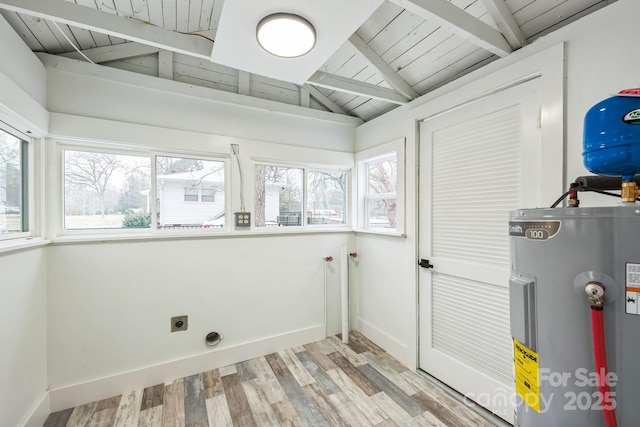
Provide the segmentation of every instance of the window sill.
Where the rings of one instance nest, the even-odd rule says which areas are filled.
[[[49,245],[52,241],[39,238],[28,237],[26,238],[22,238],[12,239],[0,241],[0,255],[2,255],[14,252],[42,247]]]
[[[372,231],[374,230],[354,230],[356,234],[365,234],[383,236],[406,238],[407,237],[406,233],[394,232]]]
[[[349,227],[315,228],[299,227],[274,227],[272,228],[243,230],[190,233],[163,232],[149,233],[138,233],[124,234],[120,233],[88,234],[81,235],[77,234],[62,235],[52,239],[51,243],[56,245],[80,243],[99,243],[133,241],[176,240],[207,239],[261,236],[304,235],[324,234],[333,233],[354,233],[353,229]]]
[[[347,226],[343,227],[328,227],[326,228],[310,226],[306,227],[298,226],[285,226],[281,227],[265,227],[253,228],[250,230],[237,230],[230,234],[246,236],[255,235],[278,235],[301,234],[313,234],[336,233],[351,233],[355,231],[352,228]]]

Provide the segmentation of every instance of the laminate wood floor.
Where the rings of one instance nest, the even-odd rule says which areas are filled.
[[[358,332],[352,332],[348,346],[342,343],[339,336],[176,380],[170,383],[125,392],[121,395],[50,414],[43,427],[147,427],[155,426],[204,427],[233,426],[238,427],[269,426],[380,426],[489,427],[493,425],[430,381],[401,364]]]

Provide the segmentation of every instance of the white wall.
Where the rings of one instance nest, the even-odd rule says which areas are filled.
[[[0,421],[1,426],[18,426],[26,415],[38,406],[47,389],[47,301],[46,250],[42,248],[9,253],[0,254],[0,321],[3,327],[0,349]]]
[[[29,131],[35,135],[45,135],[48,129],[48,114],[46,108],[46,72],[43,65],[24,43],[4,18],[0,15],[0,58],[4,58],[0,63],[0,120],[25,133]]]
[[[100,71],[91,65],[43,56],[48,66],[48,94],[44,94],[44,72],[0,17],[0,55],[11,60],[0,64],[0,101],[3,117],[44,134],[47,130],[49,116],[42,106],[46,98],[52,114],[51,132],[57,136],[126,142],[132,130],[136,143],[166,147],[202,143],[201,152],[222,148],[220,136],[248,141],[243,145],[258,157],[304,159],[310,147],[321,164],[331,157],[353,152],[355,136],[357,151],[401,137],[407,137],[406,238],[343,233],[316,235],[223,237],[211,239],[59,244],[49,248],[0,255],[0,312],[5,325],[18,325],[5,331],[0,357],[0,378],[10,378],[0,384],[0,425],[16,425],[39,401],[49,382],[56,390],[73,389],[76,383],[96,382],[105,387],[93,393],[108,393],[109,378],[181,359],[216,361],[216,354],[277,335],[313,330],[322,322],[323,255],[337,255],[340,244],[350,244],[360,255],[354,270],[359,282],[353,293],[357,309],[355,324],[402,360],[415,366],[416,330],[416,236],[415,121],[450,92],[483,76],[500,76],[502,69],[560,42],[566,42],[566,176],[570,178],[586,173],[580,162],[582,119],[589,106],[623,88],[636,86],[640,57],[634,54],[640,41],[634,31],[640,5],[633,0],[621,0],[491,65],[354,130],[355,121],[332,119],[330,115],[296,117],[297,108],[276,112],[253,106],[232,106],[218,101],[212,93],[185,85],[178,88],[171,82],[152,84],[142,76],[133,77],[118,70]],[[338,331],[338,264],[329,267],[329,333]],[[190,331],[170,335],[168,317],[179,314],[190,315]],[[226,338],[216,350],[202,347],[205,331],[220,330]],[[155,378],[135,377],[139,383],[156,379],[163,372],[155,371]],[[66,404],[61,396],[52,409],[60,409]],[[262,141],[286,144],[277,150]],[[45,331],[45,314],[48,318],[48,335]],[[63,398],[78,399],[72,392]]]
[[[359,119],[277,103],[151,77],[55,56],[39,54],[48,71],[48,107],[51,112],[168,128],[299,146],[348,152],[352,152],[356,125],[362,123]],[[228,97],[230,102],[247,104],[243,105],[219,101]],[[181,145],[182,141],[174,141],[174,145]]]
[[[338,257],[341,245],[353,246],[354,235],[349,231],[328,233],[251,235],[241,231],[238,235],[209,238],[100,242],[72,235],[58,236],[57,215],[51,214],[48,231],[54,243],[49,249],[49,354],[48,363],[52,411],[117,394],[126,388],[139,388],[324,337],[324,256]],[[230,157],[230,143],[238,144],[245,180],[245,202],[248,211],[253,209],[253,162],[260,161],[346,168],[353,167],[354,122],[323,113],[318,117],[307,117],[218,102],[213,93],[200,97],[176,82],[154,86],[157,79],[41,55],[48,67],[49,86],[50,134],[48,156],[48,205],[54,213],[60,211],[59,161],[55,143],[109,143],[113,147],[150,147],[155,150]],[[328,333],[334,334],[340,331],[339,262],[328,267]],[[238,169],[231,160],[230,213],[240,209]],[[170,334],[170,316],[189,315],[189,331]],[[205,346],[204,338],[209,331],[219,331],[225,338],[215,349]]]
[[[49,405],[46,399],[47,381],[47,300],[46,249],[41,248],[21,251],[6,251],[6,240],[0,246],[4,251],[0,253],[0,322],[4,326],[0,348],[0,426],[18,426],[32,414],[34,423],[43,423]],[[46,100],[46,73],[43,66],[0,15],[0,72],[0,120],[21,131],[37,135],[46,133],[48,126],[48,113],[45,108]]]
[[[354,246],[352,232],[229,236],[210,238],[100,242],[78,241],[71,243],[59,239],[60,181],[54,138],[45,143],[46,236],[59,240],[49,248],[0,253],[0,319],[6,327],[0,352],[0,425],[41,425],[49,410],[54,411],[116,394],[129,387],[138,388],[325,337],[324,274],[327,265],[327,334],[340,331],[339,263],[325,264],[324,256],[338,257],[341,245]],[[48,71],[0,16],[0,55],[8,59],[0,64],[0,119],[24,132],[71,141],[91,141],[148,146],[158,150],[230,156],[230,143],[239,143],[242,166],[247,172],[255,159],[351,168],[357,119],[269,102],[141,76],[42,55]],[[170,316],[188,314],[189,331],[169,334]],[[221,332],[225,339],[215,348],[205,346],[204,337],[209,330]],[[238,175],[234,168],[232,176],[231,211],[239,209]],[[246,193],[251,208],[252,191]]]
[[[352,291],[353,305],[352,326],[375,342],[399,360],[409,365],[409,356],[415,349],[410,348],[411,342],[408,335],[416,329],[412,323],[415,315],[409,302],[415,290],[415,284],[406,278],[411,277],[407,267],[407,247],[416,240],[412,237],[378,236],[363,234],[356,234],[356,248],[358,255],[356,278]],[[412,236],[414,227],[408,226],[406,231]]]
[[[634,53],[640,44],[640,39],[636,33],[636,18],[640,13],[640,3],[632,0],[619,1],[563,28],[518,51],[450,84],[422,97],[379,118],[358,127],[356,135],[356,152],[401,137],[407,137],[407,239],[401,239],[358,234],[357,239],[358,252],[370,254],[361,258],[359,270],[357,325],[361,325],[379,338],[378,342],[411,366],[416,366],[417,327],[416,292],[417,233],[416,222],[416,121],[424,117],[427,111],[435,111],[440,104],[447,104],[452,93],[466,85],[473,90],[473,84],[483,77],[499,81],[509,66],[519,66],[538,53],[562,42],[566,43],[565,145],[566,149],[564,170],[565,186],[576,177],[588,173],[581,163],[583,116],[592,105],[624,88],[640,86],[638,76],[640,57]],[[609,203],[609,201],[585,196],[583,205]],[[532,73],[537,71],[534,65],[529,67]],[[404,347],[405,354],[397,354]],[[379,268],[384,268],[384,274],[380,274]],[[409,320],[404,313],[411,313]]]
[[[217,238],[213,239],[73,244],[55,245],[49,248],[49,362],[50,382],[53,389],[52,408],[63,407],[74,402],[71,394],[56,398],[55,391],[66,386],[87,382],[204,354],[210,369],[230,362],[218,354],[221,350],[237,347],[236,362],[256,355],[248,354],[243,345],[278,336],[316,328],[324,323],[324,255],[337,256],[341,244],[350,244],[351,233]],[[339,332],[339,267],[332,265],[328,273],[329,327],[331,333]],[[152,372],[138,380],[148,385],[201,371],[201,367],[186,360],[182,366],[159,374]],[[170,316],[189,315],[189,327],[186,332],[170,333]],[[209,331],[218,331],[225,337],[220,345],[212,349],[205,345],[204,338]],[[116,382],[117,387],[142,387],[141,383]],[[271,344],[267,351],[280,350]],[[75,402],[88,398],[77,395]]]

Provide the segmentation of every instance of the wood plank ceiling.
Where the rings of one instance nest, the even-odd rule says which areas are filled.
[[[0,12],[32,51],[62,56],[174,81],[325,111],[354,116],[367,121],[512,52],[540,37],[616,0],[386,0],[343,45],[301,86],[213,63],[210,59],[223,8],[223,0],[0,0]]]

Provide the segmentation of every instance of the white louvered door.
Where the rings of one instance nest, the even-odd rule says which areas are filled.
[[[508,281],[509,269],[508,215],[510,210],[525,207],[535,207],[540,197],[538,185],[526,185],[538,179],[540,174],[540,107],[536,80],[532,80],[421,122],[420,127],[420,256],[435,266],[431,269],[419,268],[420,331],[419,358],[420,368],[506,420],[513,422],[513,406],[512,343],[509,330]]]

